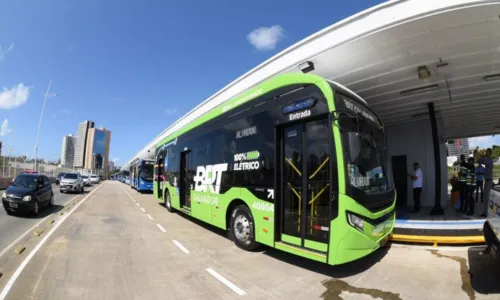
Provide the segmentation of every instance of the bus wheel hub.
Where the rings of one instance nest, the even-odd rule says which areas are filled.
[[[242,215],[238,215],[235,220],[234,225],[234,230],[236,237],[241,241],[247,241],[250,235],[250,223],[248,219],[246,217]]]

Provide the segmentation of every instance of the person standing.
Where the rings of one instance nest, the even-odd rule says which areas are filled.
[[[465,213],[465,208],[468,196],[467,191],[467,177],[468,169],[467,164],[465,160],[465,155],[461,154],[460,157],[459,178],[460,203],[460,212]]]
[[[493,149],[489,148],[486,151],[486,156],[479,159],[479,163],[485,166],[484,177],[484,185],[483,212],[480,217],[482,217],[486,218],[487,216],[487,212],[489,200],[490,192],[493,185],[493,167],[492,150]]]
[[[466,214],[470,216],[474,214],[474,205],[475,207],[473,195],[476,188],[476,180],[475,176],[476,172],[474,164],[474,158],[470,157],[469,157],[467,165],[467,200],[464,208],[466,212]]]
[[[484,201],[483,196],[484,175],[485,168],[480,164],[478,164],[478,166],[476,169],[476,195],[475,202],[478,202],[481,198],[481,202],[483,202]],[[480,199],[479,196],[479,194],[480,195]]]
[[[412,180],[413,184],[413,192],[414,208],[413,213],[418,213],[420,210],[420,198],[423,187],[423,173],[419,166],[418,162],[413,163],[414,174],[408,173],[409,178]]]

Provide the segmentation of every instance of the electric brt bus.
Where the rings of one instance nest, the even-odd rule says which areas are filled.
[[[129,170],[121,170],[118,175],[118,178],[120,182],[124,183],[128,183],[129,181]]]
[[[364,100],[343,86],[314,75],[293,73],[279,75],[218,106],[169,135],[156,146],[154,193],[170,212],[178,211],[228,231],[235,244],[242,249],[251,250],[262,244],[304,257],[333,265],[345,263],[366,256],[385,244],[393,230],[396,193],[393,185],[385,139],[384,126],[378,115],[369,108]]]
[[[146,160],[138,159],[133,161],[129,168],[130,176],[130,186],[140,191],[153,191],[153,178],[154,160]]]

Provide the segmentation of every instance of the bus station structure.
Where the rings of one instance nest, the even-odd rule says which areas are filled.
[[[424,187],[421,198],[422,206],[432,207],[431,215],[443,215],[443,209],[449,209],[447,177],[446,141],[452,139],[497,134],[500,130],[500,122],[497,118],[500,110],[500,1],[443,0],[437,1],[416,1],[394,0],[375,6],[332,25],[310,36],[277,54],[241,76],[201,103],[158,135],[131,159],[153,157],[157,143],[174,131],[205,114],[217,106],[237,96],[260,83],[279,74],[294,72],[312,73],[342,84],[362,97],[380,116],[386,127],[388,149],[392,164],[392,174],[398,194],[397,207],[413,206],[411,182],[407,175],[415,161],[419,163],[424,173]]]

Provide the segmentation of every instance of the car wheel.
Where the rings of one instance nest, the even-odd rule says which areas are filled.
[[[60,193],[63,194],[66,192],[64,190],[60,190]]]
[[[8,215],[12,215],[12,213],[9,209],[5,209],[6,214]]]
[[[232,213],[230,223],[230,229],[235,245],[240,248],[246,250],[253,250],[258,248],[259,244],[255,240],[254,220],[250,211],[247,206],[241,205],[235,208]]]
[[[85,190],[84,186],[82,186],[80,192],[82,195],[85,191]]]
[[[33,212],[34,216],[38,216],[40,212],[40,209],[39,204],[37,200],[35,200],[34,205],[34,207]]]
[[[52,192],[50,198],[49,207],[51,207],[51,209],[54,205],[54,196]]]
[[[165,191],[165,198],[164,196],[165,202],[165,206],[169,212],[173,213],[174,211],[175,213],[175,209],[172,207],[171,203],[171,199],[170,195],[168,191]]]

